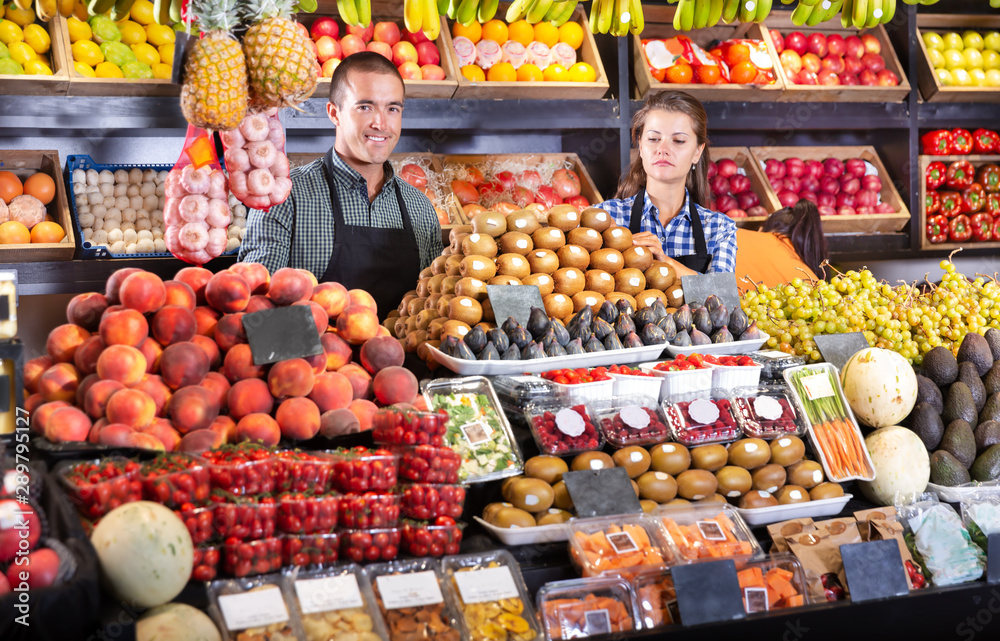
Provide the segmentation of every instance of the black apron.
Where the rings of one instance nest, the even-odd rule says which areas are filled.
[[[385,319],[391,310],[395,309],[406,293],[415,288],[420,272],[420,257],[410,217],[397,181],[393,185],[403,224],[401,229],[346,225],[333,177],[331,148],[323,161],[329,188],[334,223],[335,243],[328,265],[320,282],[338,281],[348,289],[360,288],[372,295],[376,302],[380,321]]]
[[[708,254],[704,231],[700,216],[692,205],[690,197],[688,197],[688,212],[690,217],[695,250],[695,254],[670,257],[682,265],[699,273],[707,273],[714,255]],[[632,234],[641,233],[641,222],[644,208],[645,192],[644,188],[640,187],[631,210],[629,227]]]

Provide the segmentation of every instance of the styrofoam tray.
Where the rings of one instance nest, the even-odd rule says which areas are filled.
[[[749,526],[760,526],[797,518],[833,516],[840,513],[849,500],[854,496],[850,494],[846,494],[840,497],[787,505],[782,505],[751,509],[736,509]]]
[[[678,347],[667,344],[664,346],[667,352],[671,356],[676,356],[681,354],[688,355],[694,353],[718,355],[729,355],[744,354],[758,350],[770,337],[762,332],[763,338],[743,341],[735,341],[727,343],[715,343],[704,345],[682,347]]]
[[[657,358],[663,352],[664,344],[584,354],[541,358],[537,359],[512,361],[494,360],[484,361],[460,359],[446,355],[434,346],[428,346],[429,352],[437,362],[459,375],[509,375],[544,372],[552,369],[590,367],[617,364],[630,364]]]
[[[939,485],[932,483],[928,483],[927,490],[936,494],[941,501],[952,503],[959,503],[965,499],[971,498],[972,495],[985,491],[993,493],[1000,493],[1000,480],[953,487]]]
[[[504,544],[510,546],[566,541],[569,537],[569,528],[563,524],[544,525],[527,528],[501,528],[490,524],[478,516],[472,517],[488,532]]]

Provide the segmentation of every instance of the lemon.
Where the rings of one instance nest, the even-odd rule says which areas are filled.
[[[92,37],[92,30],[88,24],[78,19],[74,16],[70,16],[67,20],[67,25],[71,44],[81,40],[90,40]]]
[[[174,51],[175,46],[174,43],[170,43],[158,46],[157,48],[161,62],[169,65],[173,65]]]
[[[74,61],[83,63],[93,67],[104,62],[104,55],[99,46],[90,40],[78,41],[71,46]]]
[[[98,78],[124,78],[124,74],[119,67],[109,62],[102,62],[97,65],[95,71]]]
[[[175,33],[169,26],[154,24],[149,24],[146,28],[147,41],[154,46],[158,46],[175,42]]]
[[[161,63],[152,65],[153,77],[156,79],[170,80],[172,77],[172,65]]]
[[[152,67],[152,66],[161,62],[160,56],[156,48],[147,43],[146,42],[131,45],[131,49],[135,55],[137,60],[146,64]]]
[[[25,74],[53,76],[53,73],[50,67],[44,62],[40,60],[31,60],[24,64]]]
[[[41,25],[35,24],[30,24],[24,28],[23,32],[24,38],[24,42],[28,44],[36,53],[41,54],[46,53],[51,48],[51,39],[47,31]]]
[[[148,0],[136,0],[132,6],[130,12],[130,16],[132,20],[142,25],[148,25],[154,21],[154,4]]]
[[[20,26],[9,20],[5,19],[0,21],[0,42],[9,46],[11,43],[23,41],[23,32]]]
[[[5,16],[9,20],[22,27],[35,22],[36,18],[34,11],[31,9],[24,10],[19,8],[14,4],[12,3],[8,5]]]
[[[37,54],[29,45],[24,42],[17,42],[9,45],[9,49],[12,59],[23,65],[29,61],[37,59]]]
[[[81,62],[74,62],[74,69],[79,75],[93,78],[97,76],[93,68],[89,65],[85,63]]]
[[[147,42],[146,32],[141,24],[127,20],[118,24],[122,35],[120,40],[127,45],[132,45]]]

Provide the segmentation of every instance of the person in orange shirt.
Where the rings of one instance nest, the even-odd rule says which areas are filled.
[[[738,228],[737,235],[736,279],[741,293],[753,288],[757,284],[771,287],[790,282],[796,278],[818,278],[821,263],[829,257],[818,208],[812,202],[802,199],[795,206],[777,211],[770,215],[759,231]]]

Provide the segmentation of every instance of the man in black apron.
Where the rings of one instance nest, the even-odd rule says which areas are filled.
[[[708,253],[703,224],[697,209],[692,204],[692,199],[688,197],[688,212],[691,222],[692,233],[695,249],[695,254],[670,257],[682,265],[699,273],[707,273],[714,255]],[[640,187],[631,209],[629,223],[630,232],[634,235],[640,233],[645,200],[645,189]]]

